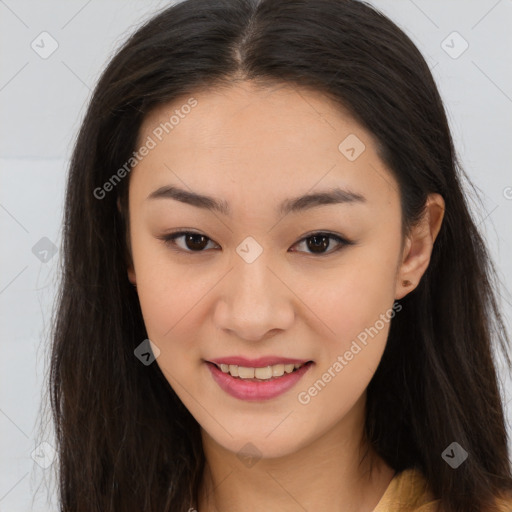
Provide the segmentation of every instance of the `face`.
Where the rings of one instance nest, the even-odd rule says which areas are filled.
[[[149,149],[131,172],[129,192],[130,241],[133,265],[127,275],[136,286],[149,339],[160,350],[156,361],[171,386],[210,438],[234,453],[250,441],[264,457],[283,456],[307,445],[349,417],[351,411],[362,399],[384,351],[391,319],[400,312],[393,308],[395,299],[405,294],[397,284],[402,261],[400,204],[398,185],[378,157],[373,137],[338,107],[317,93],[283,86],[264,90],[244,82],[229,89],[198,93],[154,110],[145,120],[140,130],[138,148],[145,144]],[[231,358],[246,358],[238,378],[225,373]],[[309,362],[290,374],[285,361]],[[212,209],[213,201],[190,199],[192,193],[213,198],[220,208]],[[274,371],[272,381],[248,380],[253,369],[264,380]],[[162,191],[162,187],[175,187],[181,194]],[[308,199],[296,200],[304,195],[317,195]],[[317,194],[331,193],[330,200]],[[273,362],[278,362],[269,370],[264,368]]]

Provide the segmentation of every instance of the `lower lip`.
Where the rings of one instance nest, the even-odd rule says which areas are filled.
[[[206,362],[214,380],[225,392],[236,398],[247,401],[258,401],[267,400],[278,396],[284,393],[294,386],[310,368],[312,362],[305,364],[297,370],[279,377],[266,381],[253,381],[232,377],[230,374],[222,372],[214,363]]]

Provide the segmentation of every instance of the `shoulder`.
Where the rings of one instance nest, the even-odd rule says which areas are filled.
[[[512,512],[512,493],[507,497],[503,497],[503,496],[496,499],[496,504],[500,512]]]
[[[398,473],[392,480],[373,512],[436,512],[440,500],[433,498],[427,482],[420,470],[412,468]]]
[[[428,483],[420,470],[415,468],[405,470],[399,473],[393,478],[384,494],[379,502],[373,512],[438,512],[438,508],[441,500],[435,499],[430,490]],[[497,511],[502,512],[512,512],[512,492],[510,495],[497,497],[496,500]]]

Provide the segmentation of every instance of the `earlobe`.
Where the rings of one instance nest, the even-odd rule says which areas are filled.
[[[414,284],[406,277],[411,277],[411,273],[407,266],[410,264],[410,255],[412,244],[412,240],[408,237],[405,241],[404,246],[401,257],[401,261],[400,266],[398,270],[395,285],[396,286],[395,293],[395,300],[400,299],[415,288]]]
[[[396,282],[395,299],[399,299],[403,297],[408,293],[415,289],[429,265],[435,241],[441,228],[442,222],[444,216],[445,204],[444,200],[440,194],[430,194],[426,203],[424,215],[418,223],[412,230],[404,245],[401,264],[398,273]]]

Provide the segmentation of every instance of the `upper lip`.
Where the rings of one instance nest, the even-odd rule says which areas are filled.
[[[304,364],[311,360],[290,358],[286,358],[275,356],[267,356],[254,359],[249,359],[238,356],[233,356],[231,357],[227,357],[212,359],[208,361],[217,365],[225,364],[230,365],[236,365],[246,367],[251,367],[255,368],[262,367],[271,366],[279,364]]]

